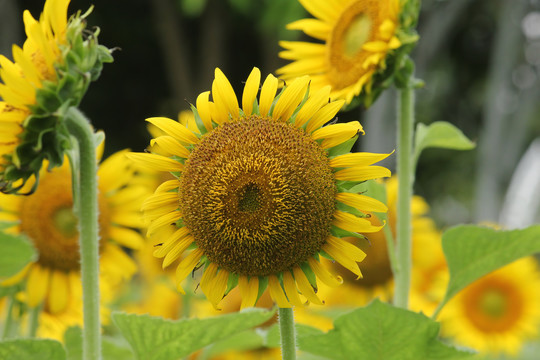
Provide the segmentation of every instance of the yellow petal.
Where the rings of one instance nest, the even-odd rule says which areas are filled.
[[[174,211],[176,212],[169,213],[153,221],[152,222],[148,228],[147,232],[147,236],[151,236],[155,231],[161,227],[173,224],[181,218],[181,213],[178,211]]]
[[[34,307],[41,304],[45,298],[48,290],[50,278],[50,273],[48,268],[42,267],[38,264],[34,264],[31,268],[28,275],[27,285],[26,283],[28,298],[28,303],[30,307]]]
[[[391,155],[393,152],[388,154],[384,154],[361,152],[356,153],[350,153],[338,156],[330,160],[330,166],[335,168],[348,167],[353,167],[366,166],[371,165],[384,159]]]
[[[353,193],[338,193],[336,196],[336,200],[344,204],[355,208],[362,211],[375,212],[387,212],[388,208],[385,204],[371,197],[365,195]]]
[[[271,297],[276,303],[280,308],[291,308],[291,305],[287,299],[285,295],[278,279],[275,275],[269,275],[268,278],[269,282],[268,284],[269,292]]]
[[[349,270],[358,276],[357,280],[358,279],[362,278],[362,274],[358,266],[357,262],[362,261],[365,257],[365,253],[361,252],[361,256],[354,257],[350,254],[343,251],[344,248],[339,246],[334,246],[335,242],[328,242],[323,245],[322,249],[336,261]],[[353,254],[360,255],[356,250]]]
[[[257,95],[259,89],[261,76],[260,70],[258,68],[254,67],[247,80],[244,89],[242,100],[243,111],[246,116],[252,115],[253,110],[253,105]]]
[[[292,60],[309,57],[324,57],[326,53],[326,48],[323,44],[319,44],[307,42],[287,41],[280,41],[279,45],[288,50],[279,52],[279,56],[284,59]]]
[[[307,298],[310,302],[319,305],[323,305],[322,301],[318,298],[312,286],[303,271],[300,267],[294,267],[293,270],[294,276],[299,289],[303,296]]]
[[[197,136],[190,130],[186,127],[182,125],[178,122],[168,118],[162,117],[153,117],[145,120],[154,125],[169,135],[175,138],[179,141],[183,143],[190,144],[194,144],[198,142]]]
[[[226,77],[220,69],[216,67],[215,72],[215,78],[212,85],[212,95],[214,103],[220,113],[228,119],[230,114],[234,120],[239,117],[239,107],[236,95],[230,83]]]
[[[183,228],[178,229],[171,234],[167,238],[160,246],[156,246],[154,253],[153,251],[153,256],[160,258],[164,257],[181,239],[187,238],[186,241],[192,243],[194,239],[190,234],[189,230],[185,227],[181,227]]]
[[[364,167],[353,167],[337,171],[335,174],[335,178],[338,180],[355,181],[363,181],[367,180],[380,178],[385,177],[390,177],[391,173],[389,169],[379,166],[366,166]]]
[[[344,230],[357,233],[368,233],[377,232],[381,230],[383,226],[373,226],[370,221],[356,216],[352,214],[338,210],[335,213],[335,218],[332,224]]]
[[[331,1],[325,0],[299,0],[305,9],[315,17],[325,21],[328,23],[332,23],[338,19],[340,15],[340,10],[344,10],[339,7],[334,5]]]
[[[330,96],[331,86],[325,86],[313,93],[299,111],[295,118],[295,126],[299,127],[303,126],[308,120],[312,118],[315,113],[322,107],[330,101]]]
[[[188,158],[190,151],[186,147],[181,144],[174,138],[170,136],[161,136],[151,140],[150,145],[153,146],[157,145],[160,149],[159,154],[167,157],[175,155],[184,158]]]
[[[285,28],[292,30],[300,30],[312,37],[321,40],[327,40],[329,35],[332,30],[332,25],[317,19],[301,19],[288,24]]]
[[[196,107],[199,115],[205,127],[208,131],[212,130],[213,126],[212,125],[212,120],[210,107],[210,103],[209,99],[210,91],[207,91],[200,94],[197,98],[196,103]]]
[[[258,277],[252,277],[248,280],[247,276],[240,275],[238,282],[241,295],[242,299],[240,308],[241,310],[247,307],[251,307],[255,306],[257,300],[259,288],[259,281]]]
[[[215,310],[220,310],[218,307],[219,303],[222,299],[227,288],[228,281],[229,277],[229,272],[221,268],[218,273],[211,282],[211,285],[208,293],[205,293],[207,297],[213,306]]]
[[[142,167],[155,171],[174,172],[183,170],[184,165],[177,161],[160,155],[155,154],[143,153],[129,153],[125,155]]]
[[[112,226],[109,231],[110,231],[110,236],[112,240],[121,245],[129,248],[137,250],[137,249],[141,249],[144,243],[144,239],[140,233],[131,229],[122,227]]]
[[[144,211],[149,210],[156,208],[159,208],[166,205],[174,204],[178,206],[178,194],[175,192],[159,192],[152,195],[145,200],[140,208]]]
[[[177,259],[178,259],[183,252],[192,244],[193,240],[194,239],[190,236],[186,236],[175,245],[166,255],[164,259],[162,264],[162,268],[164,269]]]
[[[198,263],[203,255],[203,251],[199,248],[196,248],[184,259],[181,261],[176,270],[176,276],[177,288],[183,295],[185,292],[181,286],[181,282],[191,273]]]
[[[205,269],[202,277],[200,283],[201,289],[206,296],[208,297],[212,283],[217,273],[218,269],[218,265],[214,263],[210,263],[206,269]]]
[[[313,258],[308,258],[308,263],[310,267],[315,274],[317,278],[319,278],[322,282],[331,287],[337,287],[343,283],[343,279],[339,276],[335,276],[333,275],[321,265],[318,261]]]
[[[319,128],[334,118],[338,111],[344,106],[345,100],[337,100],[326,105],[319,110],[313,117],[309,122],[306,128],[307,132],[311,132]]]
[[[337,124],[329,125],[325,127],[319,129],[313,132],[312,137],[315,140],[322,139],[326,139],[336,137],[342,137],[346,139],[345,141],[358,134],[359,133],[363,133],[363,129],[358,121],[352,121],[352,122]]]
[[[308,87],[309,81],[309,76],[305,76],[296,79],[284,89],[275,106],[272,113],[272,118],[276,120],[288,121],[290,117],[296,109],[302,100],[305,96]]]
[[[292,305],[300,307],[304,305],[300,298],[298,294],[298,292],[295,281],[293,277],[289,271],[285,271],[284,273],[283,271],[283,284],[287,297]]]
[[[155,191],[155,193],[162,192],[168,192],[172,190],[178,189],[179,185],[179,181],[175,179],[173,180],[168,180],[164,182],[157,187]]]
[[[54,314],[61,312],[65,309],[68,303],[69,295],[69,286],[67,274],[62,271],[56,271],[51,271],[50,288],[48,302],[48,308],[51,313]]]
[[[333,236],[331,236],[327,239],[327,243],[337,250],[346,255],[352,259],[357,262],[361,262],[365,259],[366,255],[361,249],[346,241]]]
[[[267,115],[275,98],[276,93],[278,86],[278,79],[271,74],[269,74],[265,80],[262,87],[260,97],[260,102],[259,106],[260,114],[263,117]]]

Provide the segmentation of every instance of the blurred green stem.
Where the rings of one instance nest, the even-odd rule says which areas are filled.
[[[411,240],[411,203],[413,180],[414,176],[412,143],[413,139],[414,111],[414,91],[409,80],[407,85],[400,89],[399,105],[399,109],[397,121],[397,131],[398,135],[397,144],[397,171],[399,179],[398,190],[397,215],[397,232],[396,255],[397,264],[394,267],[396,271],[394,275],[395,284],[394,297],[394,305],[403,308],[407,308],[411,278],[411,272],[412,262],[411,255],[412,251]]]
[[[77,140],[79,151],[79,169],[71,169],[78,172],[78,182],[75,186],[78,190],[79,200],[75,212],[79,219],[79,223],[81,262],[81,277],[83,292],[83,317],[84,321],[83,334],[83,360],[99,360],[101,357],[99,293],[99,256],[98,225],[97,176],[97,167],[95,138],[93,129],[86,117],[76,108],[72,107],[67,112],[65,120],[70,134]]]
[[[281,347],[283,360],[296,360],[296,347],[295,330],[293,308],[279,308],[279,313],[278,317],[280,328]]]
[[[16,296],[12,294],[8,296],[7,301],[7,307],[6,305],[7,310],[6,317],[4,322],[4,326],[2,334],[2,339],[4,339],[8,338],[10,334],[13,321],[13,310],[15,301],[14,296]]]
[[[42,307],[41,305],[37,305],[37,306],[31,308],[29,312],[29,317],[28,336],[31,338],[35,337],[39,323],[39,315],[41,311]]]

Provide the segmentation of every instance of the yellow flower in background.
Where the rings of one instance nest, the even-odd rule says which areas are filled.
[[[346,153],[362,128],[358,122],[322,126],[334,117],[345,101],[329,102],[329,87],[310,93],[308,76],[293,80],[277,97],[278,81],[272,74],[265,79],[257,100],[261,77],[260,71],[254,67],[245,85],[240,110],[236,95],[225,75],[217,68],[212,88],[213,101],[209,100],[210,92],[204,92],[198,98],[194,111],[196,128],[165,118],[151,118],[147,120],[168,134],[151,140],[153,154],[129,154],[132,159],[149,168],[174,174],[177,178],[162,183],[143,205],[145,218],[151,222],[147,233],[157,246],[154,255],[163,258],[164,269],[185,254],[176,270],[178,289],[183,292],[180,284],[193,270],[203,267],[204,271],[200,283],[201,289],[215,307],[232,288],[239,286],[242,298],[242,308],[254,305],[259,295],[268,287],[272,297],[280,307],[301,306],[304,302],[298,293],[313,303],[322,304],[315,292],[317,278],[330,285],[338,286],[341,281],[322,266],[318,255],[323,251],[361,277],[357,263],[365,257],[363,251],[340,239],[339,232],[373,232],[381,229],[365,219],[360,211],[386,211],[385,205],[367,196],[348,192],[346,186],[369,179],[390,176],[386,168],[370,165],[385,158],[386,154]]]
[[[387,57],[403,44],[396,35],[399,28],[400,0],[299,0],[306,10],[313,15],[316,19],[302,19],[289,24],[287,28],[293,30],[300,30],[321,42],[280,41],[280,45],[286,50],[279,53],[280,57],[293,61],[276,71],[285,81],[303,75],[310,75],[313,88],[318,89],[328,85],[332,86],[331,99],[345,99],[347,104],[362,92],[369,93],[372,87],[375,74],[386,70]]]
[[[89,31],[85,29],[86,20],[78,14],[67,20],[67,11],[70,0],[47,0],[39,20],[34,19],[27,9],[23,16],[27,38],[22,48],[13,45],[13,62],[0,54],[0,99],[0,178],[0,191],[8,193],[18,192],[27,180],[39,174],[43,160],[47,159],[50,168],[61,165],[70,142],[68,133],[63,122],[62,113],[70,106],[77,106],[89,86],[90,81],[96,80],[100,73],[103,62],[113,61],[109,50],[97,44],[97,30]],[[34,181],[35,187],[39,183]]]
[[[442,324],[442,334],[453,338],[457,343],[477,349],[482,353],[517,355],[525,341],[533,338],[538,335],[540,326],[540,272],[536,261],[533,257],[524,258],[491,273],[473,283],[457,294],[443,309],[440,316]]]
[[[27,196],[0,194],[0,219],[13,222],[14,226],[8,230],[17,233],[23,233],[30,239],[37,251],[39,258],[13,277],[1,283],[5,286],[12,285],[26,278],[25,298],[29,306],[34,307],[44,302],[45,310],[54,315],[62,313],[74,298],[81,292],[75,289],[80,287],[80,267],[77,219],[72,211],[73,202],[70,170],[67,161],[60,167],[47,172],[45,163],[41,173],[41,183],[36,192]],[[144,196],[148,194],[146,188],[130,184],[136,176],[133,169],[125,158],[127,151],[121,151],[111,156],[102,163],[98,171],[100,246],[100,272],[101,280],[113,287],[132,276],[136,269],[135,264],[127,254],[122,250],[122,246],[132,249],[142,248],[143,238],[136,229],[142,228],[140,208]],[[28,182],[27,187],[33,186]]]

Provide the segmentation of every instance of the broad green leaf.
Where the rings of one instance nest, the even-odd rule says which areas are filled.
[[[15,275],[20,271],[30,262],[36,259],[37,253],[32,245],[24,236],[8,234],[0,232],[0,278],[6,278]]]
[[[46,339],[15,339],[0,342],[0,359],[36,359],[59,360],[66,360],[66,353],[61,344],[57,341]]]
[[[475,144],[466,137],[457,127],[447,122],[439,121],[441,122],[435,122],[427,126],[420,123],[417,126],[415,137],[415,146],[414,150],[415,154],[415,161],[417,161],[421,153],[425,149],[431,147],[458,150],[469,150],[474,148]]]
[[[191,319],[172,321],[146,315],[137,315],[121,313],[112,314],[113,321],[132,348],[136,359],[153,360],[175,360],[188,355],[199,349],[215,342],[263,323],[271,318],[275,311],[270,311],[259,309],[249,309],[241,312],[203,319]]]
[[[464,359],[472,357],[472,353],[460,351],[444,344],[437,339],[440,324],[426,317],[425,315],[394,307],[386,303],[375,300],[367,306],[353,311],[336,319],[334,323],[335,328],[322,335],[299,337],[298,342],[301,350],[329,358],[339,360],[413,360],[424,359],[437,360]]]
[[[455,294],[479,278],[520,258],[540,252],[540,225],[532,226],[526,229],[505,231],[486,227],[467,225],[462,225],[450,229],[443,234],[442,239],[443,250],[449,267],[450,278],[445,297],[439,306],[437,313]]]
[[[256,349],[263,347],[263,338],[259,332],[255,330],[248,330],[241,332],[214,343],[208,348],[204,350],[200,356],[200,360],[210,359],[214,356],[229,351],[246,351]]]
[[[127,343],[120,341],[122,339],[117,339],[106,336],[102,336],[102,356],[103,360],[133,360],[134,356]],[[64,341],[67,354],[67,360],[82,360],[82,331],[80,327],[69,327],[64,334]]]

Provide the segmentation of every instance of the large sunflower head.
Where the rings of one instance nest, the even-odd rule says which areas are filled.
[[[317,279],[336,286],[342,281],[321,267],[319,256],[329,256],[361,276],[357,263],[364,258],[364,252],[339,238],[347,234],[378,231],[381,227],[370,224],[362,210],[370,211],[374,199],[348,191],[356,184],[365,180],[390,175],[386,168],[370,165],[388,156],[384,154],[347,153],[362,129],[358,121],[322,126],[334,117],[345,101],[329,101],[330,88],[326,87],[313,92],[309,90],[309,77],[303,77],[292,81],[277,94],[278,80],[271,74],[265,79],[258,98],[261,74],[255,67],[246,81],[240,108],[233,89],[224,74],[217,68],[212,88],[212,101],[208,100],[210,92],[202,92],[193,108],[197,129],[192,129],[168,118],[151,118],[147,120],[168,134],[152,140],[153,152],[144,154],[130,153],[131,158],[150,168],[172,173],[176,178],[162,183],[143,205],[144,216],[151,222],[147,233],[159,245],[154,254],[163,258],[163,268],[185,254],[176,271],[179,290],[181,281],[200,266],[205,270],[200,283],[203,292],[216,307],[224,295],[238,285],[243,300],[242,307],[252,306],[264,289],[268,288],[273,299],[282,307],[304,304],[300,294],[311,302],[321,303],[315,293]]]
[[[110,51],[97,43],[98,30],[90,31],[86,29],[85,15],[77,14],[67,20],[67,10],[70,0],[47,0],[39,20],[35,20],[27,9],[24,13],[24,21],[27,38],[22,48],[13,45],[13,62],[0,54],[0,96],[2,100],[0,104],[0,191],[10,193],[19,191],[31,176],[38,177],[44,159],[48,159],[49,169],[63,164],[65,150],[70,147],[69,135],[63,121],[63,113],[70,106],[78,105],[87,89],[90,82],[97,79],[101,71],[103,63],[112,61]]]
[[[494,272],[489,274],[473,283],[459,293],[446,305],[441,314],[443,335],[451,336],[460,344],[477,349],[482,353],[517,355],[525,341],[537,336],[540,325],[540,273],[537,262],[533,257],[521,259]]]
[[[367,107],[374,101],[380,92],[391,84],[393,75],[404,66],[403,59],[417,39],[414,29],[418,12],[418,1],[382,0],[298,0],[315,18],[298,20],[288,25],[289,29],[302,31],[319,41],[313,43],[309,42],[283,41],[279,43],[285,50],[278,55],[293,62],[276,71],[285,81],[303,75],[310,75],[314,90],[330,84],[332,88],[331,97],[335,99],[345,99],[348,105],[357,97],[355,104],[362,104]]]
[[[4,281],[1,285],[6,286],[26,280],[25,298],[29,306],[34,307],[42,303],[47,311],[52,314],[58,314],[64,311],[79,292],[74,288],[80,285],[80,264],[77,219],[72,212],[73,204],[70,169],[66,162],[61,166],[47,172],[45,163],[42,169],[40,186],[33,194],[26,196],[0,194],[0,219],[14,224],[8,231],[19,233],[24,233],[32,242],[38,253],[38,259],[13,277]],[[134,262],[121,248],[125,247],[135,249],[142,247],[143,239],[138,231],[142,226],[140,207],[147,191],[143,186],[132,185],[137,177],[132,166],[125,159],[126,150],[108,157],[100,166],[98,172],[100,245],[100,274],[102,281],[114,287],[133,275],[136,269]],[[25,187],[31,187],[30,183]]]

